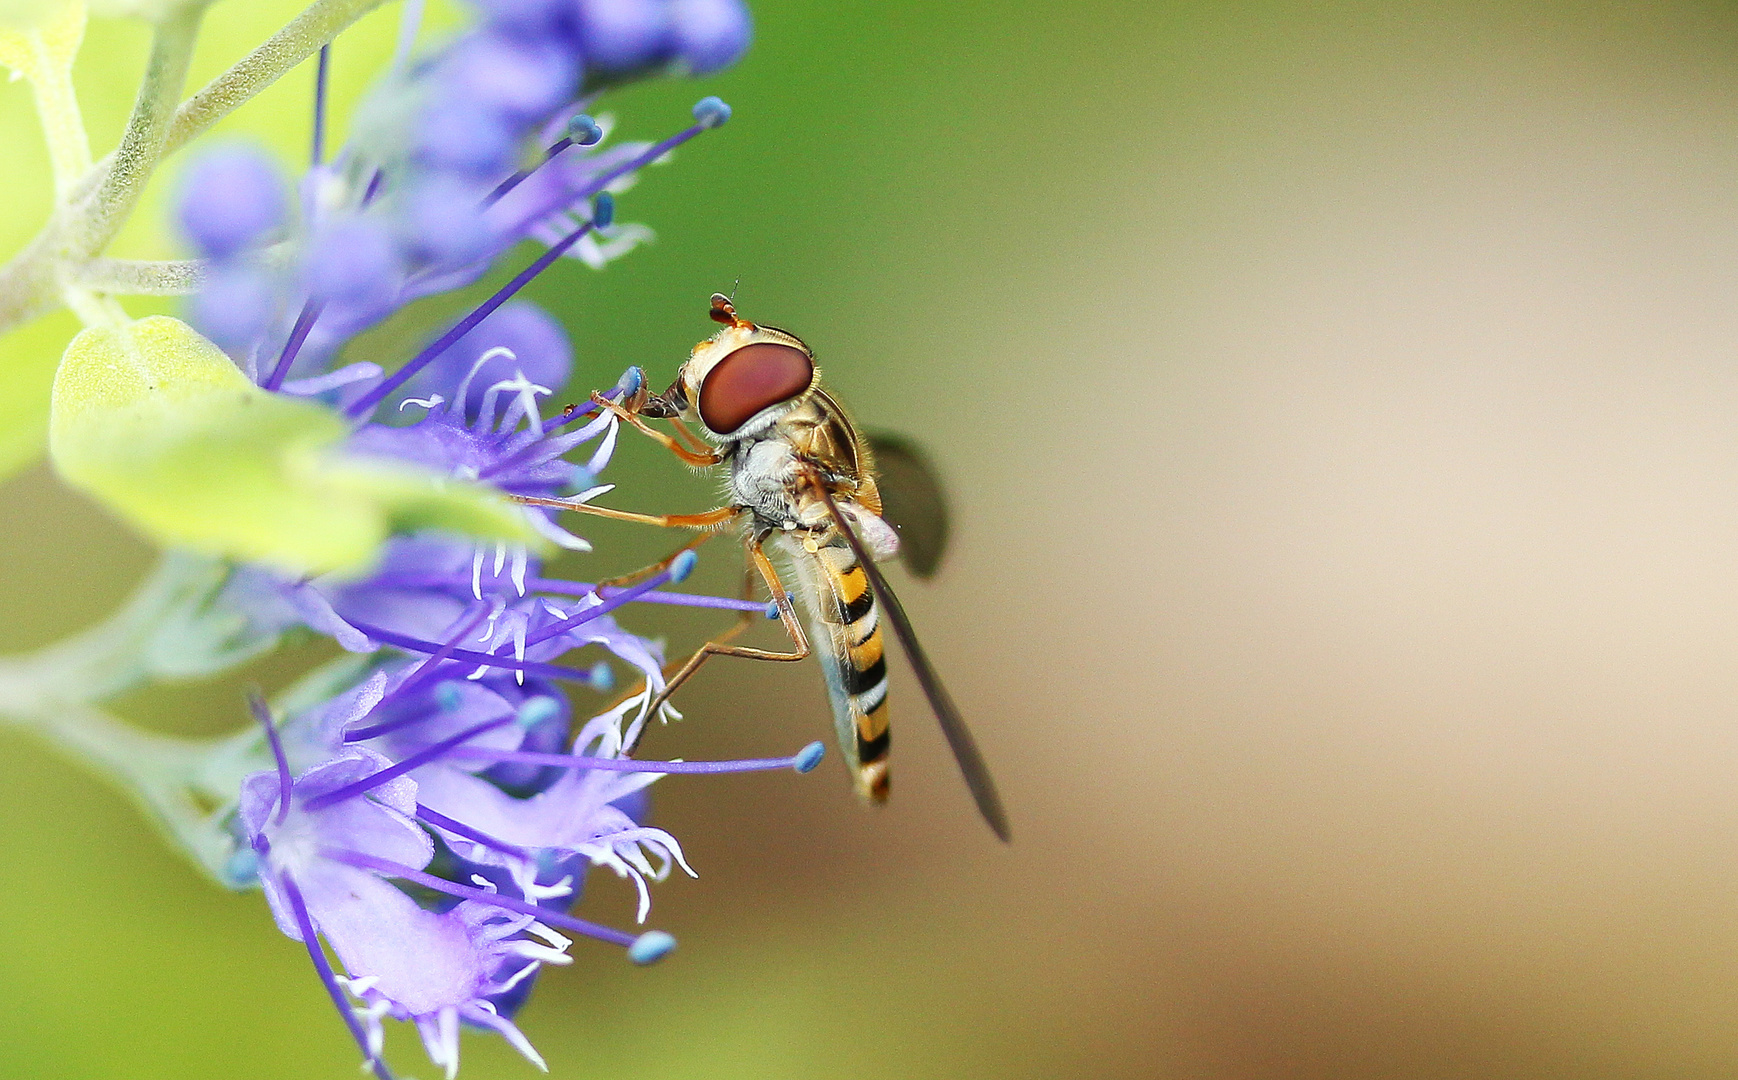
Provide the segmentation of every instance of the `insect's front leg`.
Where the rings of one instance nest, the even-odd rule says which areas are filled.
[[[722,455],[713,449],[692,450],[684,447],[674,437],[649,427],[639,413],[594,391],[590,398],[593,403],[617,416],[621,420],[664,446],[687,464],[701,467],[713,465],[723,460]]]
[[[513,495],[512,500],[521,504],[561,509],[611,519],[652,525],[660,527],[711,530],[718,529],[735,519],[741,512],[740,507],[726,506],[696,514],[676,515],[651,515],[618,510],[570,500],[537,496]]]

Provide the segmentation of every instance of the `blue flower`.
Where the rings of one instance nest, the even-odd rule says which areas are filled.
[[[647,788],[662,775],[814,767],[819,743],[792,757],[729,762],[638,762],[623,756],[647,724],[678,715],[667,703],[650,712],[666,683],[663,649],[616,621],[626,604],[655,601],[760,613],[761,603],[670,592],[695,565],[689,551],[633,585],[608,587],[550,577],[535,549],[428,532],[393,537],[364,575],[290,578],[258,566],[237,566],[221,598],[260,636],[295,628],[327,636],[355,656],[335,691],[299,704],[281,724],[255,699],[270,763],[243,781],[233,827],[282,931],[302,943],[373,1070],[384,1079],[384,1020],[413,1022],[433,1063],[454,1075],[461,1025],[496,1031],[541,1068],[542,1060],[513,1020],[543,967],[569,963],[570,934],[610,943],[645,964],[674,948],[669,934],[604,927],[568,914],[593,866],[634,883],[640,923],[650,914],[650,885],[689,865],[675,836],[645,824]],[[436,54],[394,73],[361,109],[350,144],[308,170],[294,200],[269,163],[241,150],[213,153],[188,173],[179,207],[184,230],[213,267],[190,315],[265,390],[322,400],[352,420],[345,459],[408,462],[512,496],[583,503],[599,494],[620,433],[618,417],[591,404],[554,410],[552,396],[569,378],[573,352],[559,323],[515,294],[541,271],[566,256],[599,268],[650,235],[640,226],[614,224],[614,200],[646,165],[730,116],[716,97],[698,103],[691,126],[656,144],[607,144],[609,122],[583,113],[576,94],[657,69],[709,72],[733,61],[748,44],[749,21],[738,0],[490,0],[477,4],[483,20]],[[470,284],[525,238],[545,246],[538,259],[388,375],[372,362],[333,365],[345,344],[415,300]],[[519,505],[531,530],[558,550],[590,551],[546,506]],[[637,689],[606,705],[618,669],[631,674]],[[630,368],[608,394],[633,395],[644,377]],[[531,143],[541,149],[534,165],[517,168]]]

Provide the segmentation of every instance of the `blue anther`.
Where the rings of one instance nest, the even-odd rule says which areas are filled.
[[[239,889],[249,887],[257,881],[259,868],[259,857],[253,850],[243,848],[234,852],[226,862],[224,872],[228,884],[233,888]]]
[[[560,710],[560,705],[554,698],[542,695],[529,698],[519,706],[515,720],[521,727],[529,729],[557,715]]]
[[[591,668],[588,675],[588,683],[594,689],[601,691],[608,691],[614,687],[614,677],[612,668],[605,662],[600,661]]]
[[[451,682],[443,682],[436,689],[434,695],[437,706],[444,711],[450,712],[458,710],[463,702],[460,688]]]
[[[614,196],[607,192],[602,192],[594,196],[591,221],[595,229],[607,228],[613,221],[615,206]]]
[[[639,390],[645,383],[645,372],[638,366],[629,366],[617,381],[616,388],[621,390],[625,395],[631,395]]]
[[[716,96],[708,96],[697,102],[693,109],[694,120],[703,128],[710,129],[720,127],[729,120],[732,114],[730,106]]]
[[[642,966],[656,962],[674,949],[677,943],[675,938],[667,932],[653,930],[642,934],[628,947],[628,957],[634,963]]]
[[[806,774],[816,768],[824,756],[825,748],[822,742],[816,741],[809,744],[795,756],[793,763],[795,771]]]
[[[596,120],[588,114],[580,113],[570,118],[567,125],[568,137],[576,144],[582,146],[594,145],[603,139],[604,132]]]
[[[765,611],[765,617],[769,620],[776,620],[781,617],[779,605],[777,601],[769,601],[766,606]]]
[[[669,577],[671,582],[680,583],[689,577],[698,561],[697,553],[691,549],[683,551],[676,556],[669,569]]]

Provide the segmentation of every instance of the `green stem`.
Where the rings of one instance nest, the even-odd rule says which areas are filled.
[[[172,153],[319,50],[355,21],[382,4],[385,0],[321,0],[312,4],[268,40],[198,92],[177,110],[165,149]]]
[[[165,625],[179,625],[188,607],[199,604],[221,584],[227,571],[223,565],[200,557],[170,552],[121,609],[102,623],[60,642],[22,656],[0,658],[0,712],[38,714],[66,704],[81,705],[101,701],[142,684],[155,673],[155,645]]]
[[[101,249],[87,247],[89,238],[107,229],[109,237],[125,222],[107,217],[99,228],[89,224],[101,212],[98,192],[109,188],[108,176],[119,160],[119,151],[101,160],[70,184],[53,217],[22,251],[0,267],[0,335],[62,305],[58,291],[62,280],[77,280],[81,263],[101,254]],[[281,30],[187,100],[175,112],[152,161],[178,149],[268,86],[385,0],[316,0]],[[69,245],[81,251],[70,266],[65,265]],[[81,238],[81,243],[67,245],[67,237]]]
[[[72,79],[70,64],[57,62],[50,54],[40,32],[31,31],[28,35],[35,58],[35,69],[30,78],[34,101],[48,150],[57,203],[65,199],[74,182],[92,167],[90,148]]]
[[[97,258],[84,265],[74,284],[96,291],[121,295],[186,295],[198,290],[208,270],[207,264],[199,260],[140,260]]]
[[[132,114],[95,198],[94,206],[70,245],[76,256],[93,257],[105,247],[129,217],[164,150],[186,78],[203,13],[202,5],[189,5],[175,10],[155,28],[151,52]]]
[[[200,606],[223,579],[223,565],[198,557],[170,554],[122,609],[103,623],[59,643],[24,656],[0,659],[0,724],[32,733],[115,783],[141,806],[148,816],[202,868],[221,882],[232,845],[214,808],[228,800],[213,794],[206,779],[219,743],[144,732],[115,718],[92,704],[136,686],[158,673],[158,646],[164,626],[182,626],[188,606]]]
[[[0,707],[0,718],[31,732],[106,779],[129,796],[160,831],[218,883],[233,885],[226,868],[235,848],[221,819],[228,806],[216,807],[204,795],[199,782],[218,741],[194,740],[141,731],[97,708],[86,705],[63,705],[40,712],[18,713]]]

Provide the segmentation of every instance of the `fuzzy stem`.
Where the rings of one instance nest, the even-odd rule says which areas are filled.
[[[95,199],[95,206],[73,238],[73,251],[88,258],[100,252],[128,219],[164,150],[189,67],[203,13],[201,5],[189,5],[175,11],[155,28],[150,56],[133,111]]]
[[[281,77],[362,16],[379,6],[385,0],[317,0],[270,38],[177,108],[154,158],[174,152]],[[77,269],[65,266],[68,237],[88,237],[93,233],[89,223],[99,211],[96,196],[119,157],[112,153],[72,181],[58,203],[55,217],[19,253],[0,267],[0,333],[4,333],[60,306],[59,285],[60,277],[78,278]],[[84,260],[101,253],[87,248]]]
[[[246,57],[201,89],[177,110],[164,149],[171,153],[264,89],[330,41],[351,24],[381,4],[385,0],[317,0]]]
[[[92,706],[60,705],[38,712],[17,712],[0,703],[0,722],[27,730],[113,784],[134,802],[151,822],[213,879],[226,884],[224,870],[234,846],[222,823],[200,804],[198,779],[216,743],[142,731]]]
[[[215,880],[230,885],[224,869],[232,850],[231,839],[201,801],[211,804],[213,755],[225,742],[187,739],[141,731],[94,705],[155,677],[186,673],[184,665],[165,665],[161,645],[165,628],[187,628],[190,609],[200,609],[227,573],[222,565],[199,557],[170,554],[115,615],[88,630],[28,655],[0,658],[0,725],[31,733],[107,779],[129,795],[158,827]]]
[[[38,31],[32,30],[27,35],[36,66],[29,79],[36,108],[48,150],[57,203],[64,199],[74,182],[92,167],[92,161],[88,138],[73,83],[70,64],[57,63]]]
[[[98,258],[86,263],[73,283],[91,290],[122,295],[186,295],[198,290],[209,267],[202,260],[141,260]]]

